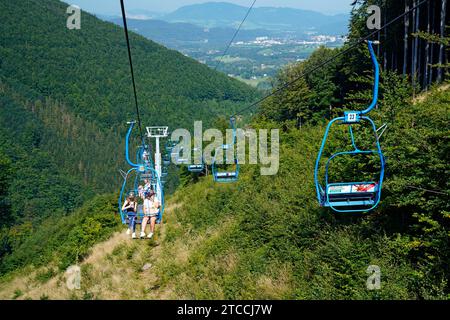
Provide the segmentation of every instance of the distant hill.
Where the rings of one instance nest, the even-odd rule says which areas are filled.
[[[345,14],[336,15],[332,16],[313,11],[288,8],[261,7],[254,8],[243,26],[244,29],[253,29],[257,28],[280,31],[315,31],[322,33],[345,34],[347,31],[349,16]],[[249,8],[224,2],[212,3],[196,4],[182,7],[175,11],[159,18],[171,22],[186,22],[209,27],[236,27],[241,21]]]
[[[127,16],[128,18],[141,19],[156,19],[164,15],[163,13],[140,9],[127,9]]]
[[[180,44],[192,44],[197,42],[199,44],[207,44],[210,46],[217,46],[221,47],[227,44],[235,32],[235,29],[230,27],[222,27],[206,28],[190,23],[172,23],[165,21],[153,19],[132,19],[128,18],[128,27],[137,33],[155,41],[176,49]],[[253,29],[251,30],[241,30],[237,39],[243,41],[253,40],[257,37],[275,35],[277,32],[263,29]],[[109,18],[107,20],[123,27],[123,22],[122,18]]]
[[[133,12],[128,12],[128,22],[130,29],[143,36],[171,48],[196,56],[193,52],[213,50],[222,50],[233,36],[238,26],[247,12],[248,8],[230,3],[222,2],[220,3],[208,3],[191,5],[182,7],[171,13],[154,15],[145,11],[134,10]],[[265,37],[281,39],[310,40],[312,35],[343,35],[347,33],[349,15],[341,15],[329,16],[318,12],[288,8],[263,7],[254,8],[234,41],[251,41],[258,37]],[[103,19],[122,26],[123,22],[121,17],[110,17],[104,16]],[[205,60],[203,54],[199,60]]]

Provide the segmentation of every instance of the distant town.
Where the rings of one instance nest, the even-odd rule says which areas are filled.
[[[317,35],[310,32],[305,39],[297,39],[289,36],[279,37],[260,36],[253,39],[244,41],[242,40],[234,42],[231,46],[227,54],[223,56],[223,51],[218,49],[212,49],[202,50],[203,46],[198,46],[194,48],[192,45],[187,48],[178,49],[186,55],[196,59],[202,63],[218,69],[231,77],[238,79],[261,89],[265,89],[270,86],[271,80],[283,66],[293,63],[305,60],[316,48],[321,46],[332,47],[341,47],[347,39],[346,37],[334,35]]]
[[[268,47],[275,45],[324,45],[333,44],[338,42],[341,43],[345,42],[346,37],[342,37],[325,35],[317,35],[315,36],[311,36],[309,40],[303,40],[284,38],[271,38],[266,36],[260,37],[256,37],[256,39],[251,41],[246,42],[242,41],[235,42],[233,46],[249,45],[269,46]]]

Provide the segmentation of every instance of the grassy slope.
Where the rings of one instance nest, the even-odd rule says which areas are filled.
[[[199,183],[178,191],[170,200],[165,222],[154,241],[132,241],[120,234],[115,234],[106,242],[97,245],[90,256],[82,262],[82,290],[72,292],[65,289],[63,273],[47,278],[38,275],[45,274],[45,268],[28,274],[3,280],[0,297],[40,298],[167,299],[208,299],[219,298],[266,299],[415,299],[419,296],[427,298],[445,298],[445,279],[431,283],[409,259],[407,248],[414,244],[406,235],[385,228],[383,211],[377,211],[364,217],[339,217],[317,206],[314,196],[312,169],[323,128],[306,127],[282,136],[280,171],[276,177],[260,177],[258,167],[245,166],[240,182],[234,185],[215,185],[210,177]],[[442,118],[448,117],[448,103],[450,90],[433,94],[417,106],[402,111],[406,117],[422,116],[430,107]],[[369,292],[366,287],[368,265],[379,265],[382,272],[382,290]],[[416,122],[415,127],[420,133],[428,123]],[[148,262],[152,267],[144,272],[141,268]],[[399,141],[398,147],[403,148],[405,141]],[[422,277],[428,285],[420,283]]]

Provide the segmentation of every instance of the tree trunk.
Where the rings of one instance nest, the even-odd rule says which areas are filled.
[[[384,31],[384,43],[383,58],[384,62],[383,66],[383,70],[387,70],[387,42],[388,44],[387,37],[387,27]],[[384,12],[384,25],[388,24],[387,23],[387,14],[388,13]],[[384,1],[384,7],[387,8],[387,1]],[[379,34],[380,38],[381,36],[381,31]]]
[[[428,83],[429,75],[428,77],[429,63],[429,56],[430,44],[429,40],[426,40],[425,53],[424,71],[423,84],[424,90],[427,91],[428,89]],[[431,30],[430,27],[430,21],[431,7],[431,3],[430,0],[427,4],[427,32],[429,35]]]
[[[432,66],[434,63],[434,59],[435,45],[432,41],[430,51],[431,51],[430,58],[429,78],[428,85],[431,86],[433,82],[434,69]],[[433,2],[432,7],[432,12],[431,33],[433,34],[435,33],[436,19],[436,11],[435,2]]]
[[[417,63],[416,73],[417,75],[416,80],[416,84],[420,89],[421,79],[422,61],[423,54],[422,50],[423,51],[422,39],[419,39],[418,37],[418,45],[417,52],[418,50]],[[420,30],[420,26],[419,25],[418,30]]]
[[[443,41],[445,34],[445,28],[446,10],[447,0],[442,0],[441,14],[440,31],[440,36]],[[443,76],[443,70],[441,66],[443,65],[444,61],[444,44],[442,43],[440,44],[439,53],[439,65],[438,70],[437,81],[438,83],[442,82]]]
[[[418,38],[416,35],[413,39],[412,43],[411,58],[411,79],[413,91],[413,96],[415,96],[416,90],[416,83],[417,51]],[[413,9],[412,22],[412,33],[418,32],[417,28],[417,24],[418,8],[414,10]],[[413,0],[413,7],[415,7],[417,3],[417,0]]]
[[[408,41],[409,21],[409,14],[406,14],[404,18],[404,49],[403,68],[403,76],[406,76],[407,72],[408,58]],[[405,12],[409,11],[408,0],[405,0]]]
[[[396,72],[398,71],[397,68],[397,56],[396,52],[395,55],[393,50],[392,55],[392,70],[395,70]]]

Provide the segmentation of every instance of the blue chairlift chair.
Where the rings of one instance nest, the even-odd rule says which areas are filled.
[[[320,205],[324,207],[328,207],[337,212],[343,213],[348,212],[366,212],[375,209],[380,202],[385,166],[385,159],[380,144],[375,123],[370,117],[366,116],[377,104],[379,85],[379,66],[373,49],[372,42],[368,41],[368,46],[374,69],[374,81],[373,98],[372,102],[368,108],[362,111],[345,111],[343,117],[339,117],[330,121],[326,129],[318,155],[315,166],[314,176],[317,198]],[[348,182],[329,182],[329,169],[331,161],[336,158],[342,156],[371,155],[377,155],[380,163],[380,171],[377,175],[377,179],[370,181]],[[320,163],[330,130],[333,124],[349,125],[349,132],[352,143],[353,150],[349,151],[343,151],[332,154],[326,162],[325,168],[324,181],[319,178]],[[368,123],[375,136],[376,148],[373,150],[360,150],[356,145],[352,128],[352,124],[361,124],[364,122]]]
[[[236,143],[236,134],[235,117],[230,118],[230,123],[233,130],[233,139],[232,144],[224,144],[218,148],[212,162],[212,172],[215,183],[216,182],[224,183],[235,182],[239,179],[239,172],[240,168],[236,152],[235,153]],[[218,168],[216,159],[216,155],[223,153],[218,151],[225,152],[233,148],[234,162],[234,170],[223,171]]]

